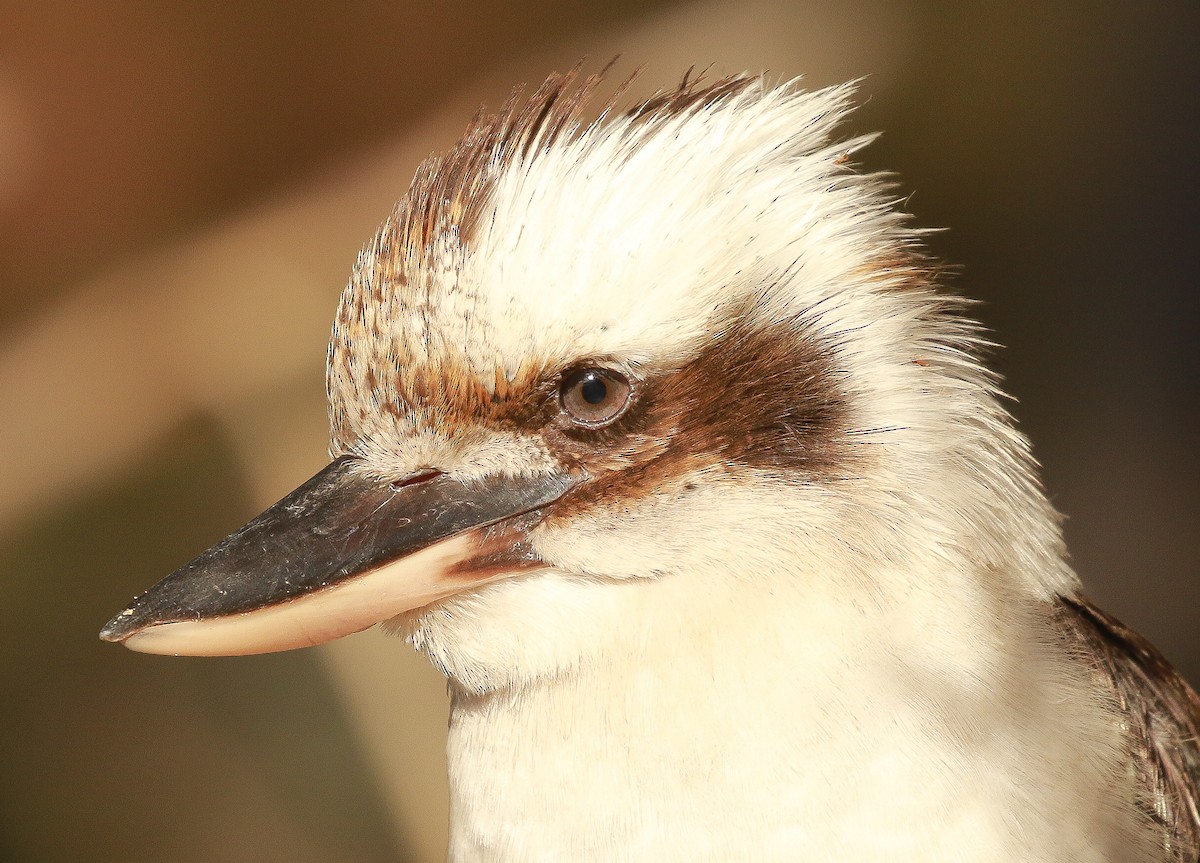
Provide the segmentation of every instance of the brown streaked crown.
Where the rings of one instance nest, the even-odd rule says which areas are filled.
[[[461,140],[446,154],[432,156],[420,165],[411,186],[361,256],[340,304],[330,345],[327,381],[333,451],[346,452],[367,430],[382,431],[418,406],[441,415],[476,419],[488,413],[497,399],[526,401],[546,370],[530,365],[514,378],[499,368],[483,378],[455,361],[453,351],[429,364],[425,356],[440,337],[431,325],[428,286],[434,272],[446,264],[438,256],[469,248],[481,225],[491,217],[489,209],[496,180],[517,161],[534,159],[548,148],[579,133],[586,107],[609,70],[583,77],[579,65],[565,74],[553,74],[527,99],[518,87],[497,114],[477,113]],[[688,73],[675,89],[640,102],[626,113],[635,124],[676,116],[737,95],[756,83],[757,77],[735,76],[708,83]],[[632,80],[631,75],[602,106],[599,116],[610,114]],[[395,321],[405,321],[405,338],[393,335]]]

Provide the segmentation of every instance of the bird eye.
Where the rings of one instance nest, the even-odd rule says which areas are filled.
[[[605,426],[614,421],[623,413],[630,403],[631,387],[627,378],[618,372],[603,368],[589,367],[572,372],[563,381],[560,391],[560,400],[563,409],[575,424],[593,428]]]

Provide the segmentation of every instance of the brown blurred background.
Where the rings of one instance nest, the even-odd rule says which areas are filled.
[[[449,147],[480,101],[496,106],[513,83],[532,82],[585,56],[647,67],[636,92],[669,84],[693,63],[718,73],[764,69],[819,85],[867,75],[853,130],[886,130],[865,157],[869,167],[897,170],[919,223],[952,229],[929,240],[937,253],[961,267],[956,289],[987,301],[978,311],[1008,348],[997,357],[1062,511],[1078,569],[1102,604],[1150,636],[1194,680],[1200,678],[1198,372],[1196,283],[1200,8],[1196,3],[769,2],[393,2],[85,3],[0,1],[0,716],[0,859],[19,861],[251,861],[440,860],[445,830],[443,682],[402,644],[369,632],[318,650],[238,660],[175,660],[135,655],[96,641],[98,627],[130,598],[324,464],[323,356],[335,301],[356,253],[428,151]]]

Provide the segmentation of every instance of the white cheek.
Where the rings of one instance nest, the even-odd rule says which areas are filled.
[[[796,578],[795,573],[781,571],[780,560],[795,559],[798,553],[787,538],[798,536],[794,519],[806,508],[796,501],[796,488],[744,478],[720,482],[700,476],[690,492],[682,486],[628,504],[590,511],[558,526],[544,525],[531,533],[531,542],[552,569],[497,582],[398,619],[393,626],[461,686],[477,692],[552,677],[596,662],[644,641],[665,609],[674,609],[689,618],[704,619],[706,614],[687,610],[689,603],[729,605],[719,597],[751,578]],[[788,487],[793,493],[786,520],[779,518],[779,496]]]
[[[654,578],[669,574],[719,570],[736,578],[775,568],[782,556],[825,557],[815,546],[822,545],[831,510],[827,493],[815,485],[769,480],[752,475],[737,477],[716,470],[695,475],[692,483],[677,482],[671,487],[631,503],[598,507],[562,524],[546,524],[530,536],[540,555],[552,565],[566,571],[609,578]]]

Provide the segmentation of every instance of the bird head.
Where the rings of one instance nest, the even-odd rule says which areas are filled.
[[[997,572],[1010,589],[1048,593],[1071,576],[1061,563],[1057,524],[1036,483],[1026,445],[997,401],[996,384],[975,358],[982,337],[956,301],[941,292],[886,178],[854,171],[850,157],[870,139],[838,140],[834,130],[851,107],[851,85],[813,91],[748,76],[684,85],[620,113],[611,105],[590,123],[582,118],[597,80],[567,74],[475,121],[456,148],[423,164],[410,190],[362,253],[340,301],[328,356],[332,464],[267,512],[144,594],[109,624],[103,636],[152,653],[240,653],[308,646],[387,620],[465,687],[479,691],[563,672],[647,641],[669,619],[673,635],[739,616],[760,621],[781,607],[817,609],[915,589],[970,590],[978,585],[938,580],[937,572]]]

